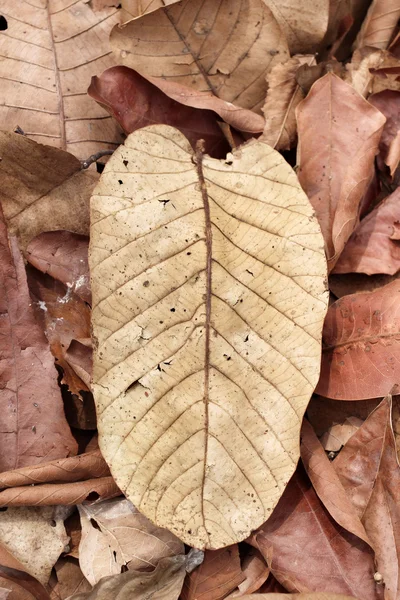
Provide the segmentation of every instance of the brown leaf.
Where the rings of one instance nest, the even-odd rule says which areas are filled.
[[[72,339],[70,344],[65,354],[65,358],[68,363],[73,369],[80,379],[84,382],[89,390],[91,386],[92,366],[92,346],[88,343],[92,340],[89,338],[82,338],[78,340]]]
[[[343,401],[333,400],[314,395],[307,409],[307,417],[318,437],[320,437],[327,432],[332,425],[344,423],[350,417],[364,421],[376,407],[379,401],[375,399],[360,401]]]
[[[0,582],[1,586],[10,589],[11,587],[11,593],[6,600],[50,600],[50,597],[45,587],[34,577],[25,571],[25,567],[4,545],[0,543]]]
[[[374,173],[374,160],[385,120],[385,116],[367,102],[348,85],[335,75],[329,73],[314,84],[307,98],[300,103],[296,110],[299,140],[299,169],[298,174],[299,180],[315,209],[325,240],[329,268],[332,269],[357,223],[360,202]]]
[[[94,505],[79,506],[82,529],[82,535],[79,547],[79,561],[83,574],[93,586],[103,577],[120,573],[122,568],[126,566],[129,570],[154,569],[163,557],[184,554],[184,544],[171,533],[154,525],[145,517],[124,497]]]
[[[205,143],[205,149],[208,154],[217,158],[225,157],[230,148],[217,121],[216,114],[208,110],[200,110],[184,105],[169,97],[134,70],[123,66],[117,66],[107,70],[99,77],[93,77],[87,93],[104,107],[117,121],[127,134],[144,126],[161,123],[177,127],[189,140],[194,148],[198,139],[203,139]]]
[[[372,104],[385,115],[386,121],[379,146],[380,153],[378,159],[389,167],[392,178],[400,162],[400,91],[387,90],[374,94],[367,99]],[[379,166],[383,171],[382,165]]]
[[[88,259],[88,253],[89,237],[76,234],[69,231],[49,231],[43,233],[31,240],[26,250],[26,257],[29,263],[37,269],[67,285],[76,294],[86,302],[90,304],[91,298]]]
[[[395,280],[398,276],[380,275],[376,275],[370,276],[359,273],[353,273],[349,274],[341,274],[343,275],[330,274],[329,281],[330,290],[338,299],[346,295],[353,294],[359,292],[369,292],[382,287]]]
[[[290,481],[278,505],[269,519],[261,528],[252,534],[250,542],[259,549],[267,561],[273,575],[290,592],[302,592],[335,593],[351,595],[362,600],[376,600],[381,597],[375,585],[373,576],[375,571],[373,553],[365,543],[339,526],[330,515],[317,496],[301,465]]]
[[[373,0],[371,4],[361,29],[359,33],[355,44],[358,49],[364,46],[373,47],[383,49],[387,49],[400,16],[400,8],[398,0]]]
[[[1,424],[0,445],[0,471],[38,463],[76,453],[77,446],[65,418],[60,390],[57,384],[57,374],[47,341],[35,318],[31,305],[23,260],[15,238],[8,239],[7,232],[0,206],[0,266],[1,278],[0,305],[2,332],[0,339],[2,362],[0,394],[2,406],[0,420]]]
[[[321,593],[304,593],[297,594],[275,593],[269,594],[254,594],[247,596],[243,596],[243,600],[354,600],[355,596],[345,596],[341,594]]]
[[[109,469],[101,455],[99,449],[94,451],[69,458],[54,460],[49,462],[5,472],[0,474],[0,489],[21,486],[46,483],[67,482],[73,482],[88,479],[109,476]]]
[[[397,368],[400,352],[400,280],[396,280],[391,283],[372,292],[355,294],[343,297],[330,306],[324,323],[322,362],[320,379],[315,392],[326,397],[343,400],[357,400],[381,397],[395,385],[399,383]]]
[[[366,97],[372,92],[374,79],[373,69],[379,68],[385,61],[385,54],[383,51],[376,49],[367,47],[354,50],[351,61],[346,64],[346,72],[344,78],[345,81],[350,85],[361,95]]]
[[[263,110],[265,118],[265,127],[262,137],[270,145],[278,150],[286,150],[290,149],[297,139],[297,127],[295,114],[295,110],[300,101],[304,98],[304,94],[295,77],[298,70],[302,64],[311,64],[315,63],[314,55],[304,56],[295,56],[284,63],[279,63],[274,66],[267,75],[268,91]]]
[[[206,550],[204,554],[204,561],[196,569],[186,576],[180,600],[220,600],[224,598],[238,586],[245,578],[241,568],[238,548],[237,544],[216,551]]]
[[[203,0],[184,0],[178,3],[145,15],[113,30],[110,39],[119,61],[137,71],[174,99],[198,108],[208,108],[215,111],[228,123],[238,129],[249,131],[261,131],[256,118],[238,108],[260,111],[263,104],[266,90],[265,74],[278,62],[283,62],[289,58],[288,48],[279,26],[270,10],[262,0],[222,0],[218,4],[208,3]],[[171,56],[171,43],[175,49]],[[203,103],[208,99],[208,107]]]
[[[383,274],[394,275],[400,270],[400,247],[398,241],[400,230],[400,215],[398,210],[400,199],[400,187],[386,198],[365,217],[354,231],[347,243],[344,250],[335,266],[334,273],[338,274],[349,273]]]
[[[0,129],[9,130],[19,126],[31,139],[63,149],[83,158],[106,148],[114,148],[122,141],[121,132],[116,124],[101,107],[97,106],[85,96],[88,79],[93,71],[102,70],[114,64],[108,40],[111,29],[119,20],[119,14],[115,7],[98,13],[93,12],[89,2],[81,0],[72,3],[68,0],[60,0],[56,2],[43,2],[36,4],[5,2],[2,7],[2,14],[7,20],[7,29],[1,33],[0,96]]]
[[[270,573],[270,571],[261,553],[255,548],[246,547],[246,554],[241,561],[241,568],[245,578],[242,582],[238,584],[238,589],[229,594],[228,598],[238,598],[247,594],[251,594],[259,589],[266,581]]]
[[[347,493],[356,509],[375,550],[378,571],[382,574],[385,585],[385,600],[395,600],[399,598],[400,588],[399,562],[400,554],[400,468],[397,460],[395,442],[391,422],[391,396],[384,399],[347,443],[336,459],[332,463]]]
[[[381,51],[384,59],[375,68],[371,68],[371,72],[373,75],[371,93],[377,93],[386,90],[400,91],[400,59],[387,51]]]
[[[88,503],[107,499],[115,497],[121,494],[112,477],[108,476],[76,482],[59,484],[46,483],[41,485],[8,488],[0,492],[0,508],[4,506],[37,506],[74,505],[88,502]]]
[[[10,232],[18,235],[23,252],[32,238],[43,232],[64,229],[80,234],[88,234],[89,226],[89,199],[98,177],[96,172],[82,171],[79,161],[72,155],[52,147],[40,145],[19,134],[0,132],[0,171],[2,182],[0,189],[0,199]]]
[[[128,571],[124,573],[103,578],[96,584],[91,592],[73,595],[69,600],[109,600],[118,598],[118,600],[178,600],[181,591],[185,573],[185,565],[186,559],[182,554],[177,556],[165,558],[161,560],[155,570],[151,572],[135,571]]]
[[[89,592],[92,587],[88,581],[87,581],[82,572],[77,561],[69,556],[65,558],[60,558],[55,565],[55,569],[59,586],[59,593],[61,600],[66,600],[73,594]]]
[[[137,17],[165,6],[176,3],[179,0],[121,0],[122,14],[123,12],[122,22],[125,22],[129,20]]]
[[[352,416],[345,419],[343,423],[332,425],[321,438],[321,444],[325,451],[330,452],[338,452],[358,429],[364,421],[356,417]]]

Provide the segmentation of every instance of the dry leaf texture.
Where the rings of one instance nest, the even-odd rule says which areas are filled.
[[[400,17],[400,8],[398,0],[374,0],[371,4],[356,41],[356,47],[360,48],[364,46],[374,47],[382,49],[386,49],[388,46]]]
[[[356,226],[359,213],[359,206],[374,172],[374,161],[383,127],[386,119],[379,110],[373,107],[350,86],[335,75],[329,73],[314,84],[306,99],[299,104],[296,110],[298,125],[299,180],[314,207],[325,239],[329,269],[333,268],[346,242]]]
[[[89,199],[99,175],[95,172],[82,171],[80,163],[77,158],[64,151],[37,143],[19,134],[0,132],[0,172],[1,178],[0,199],[10,233],[17,233],[23,251],[32,238],[43,232],[64,229],[80,234],[87,234],[89,230]]]
[[[114,63],[109,44],[109,34],[112,28],[119,20],[117,8],[110,8],[97,12],[92,11],[91,2],[63,0],[38,0],[36,4],[3,0],[0,13],[7,19],[7,29],[1,33],[0,44],[1,63],[0,68],[0,129],[6,130],[19,125],[28,136],[36,141],[52,145],[84,158],[104,148],[115,148],[122,139],[118,126],[101,107],[92,102],[85,93],[93,72],[100,72]]]
[[[387,119],[382,133],[382,137],[379,146],[380,152],[378,165],[381,170],[385,169],[385,164],[389,167],[392,178],[399,164],[400,160],[400,91],[386,90],[369,97],[368,101],[384,114]]]
[[[177,2],[177,0],[121,0],[122,16],[124,22],[150,12]]]
[[[298,458],[299,425],[319,372],[321,327],[328,297],[325,288],[326,265],[319,226],[290,166],[266,143],[253,141],[222,162],[198,153],[193,158],[190,144],[179,131],[165,126],[155,126],[132,133],[108,163],[93,196],[90,257],[93,299],[94,359],[93,386],[97,409],[101,450],[118,484],[142,513],[196,548],[219,548],[243,539],[269,516],[294,469]]]
[[[145,77],[150,78],[158,85],[161,79],[183,85],[200,92],[207,90],[219,98],[240,107],[260,111],[265,99],[266,86],[265,75],[272,66],[290,58],[285,38],[271,11],[262,0],[184,0],[176,4],[145,15],[122,26],[115,26],[111,35],[111,42],[119,61],[137,71]]]

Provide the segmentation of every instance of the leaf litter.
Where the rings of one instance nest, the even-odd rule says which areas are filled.
[[[47,0],[31,3],[5,0],[0,8],[0,166],[1,178],[0,401],[0,598],[11,600],[150,600],[221,600],[225,598],[317,600],[400,600],[400,411],[398,351],[400,128],[399,5],[395,0],[294,2],[217,0],[121,0]],[[326,305],[325,271],[332,300],[322,327]]]

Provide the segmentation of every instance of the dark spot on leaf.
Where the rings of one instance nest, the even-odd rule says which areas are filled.
[[[2,15],[0,15],[0,31],[4,31],[7,30],[8,26],[8,24],[6,18]]]

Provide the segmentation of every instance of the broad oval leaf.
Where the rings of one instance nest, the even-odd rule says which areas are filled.
[[[310,205],[293,172],[281,156],[263,141],[253,141],[222,162],[197,152],[195,157],[188,141],[178,130],[161,125],[141,129],[129,136],[107,164],[91,201],[91,232],[90,261],[93,297],[94,365],[93,381],[101,448],[118,485],[141,512],[157,524],[167,528],[195,548],[219,548],[241,540],[268,518],[293,472],[299,456],[299,428],[304,411],[319,376],[322,322],[327,308],[326,269],[322,236]]]

